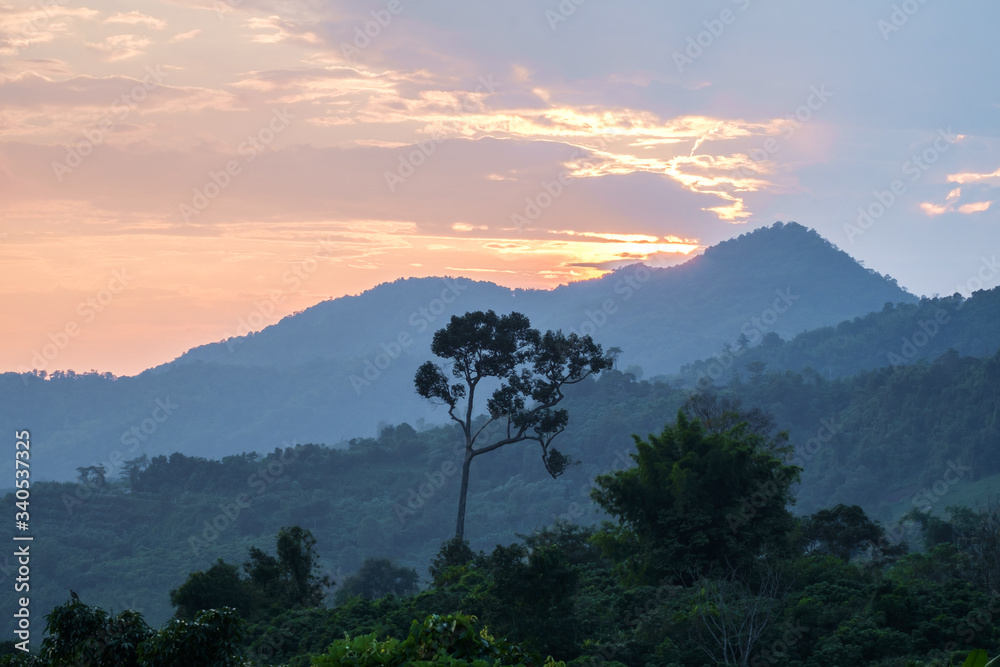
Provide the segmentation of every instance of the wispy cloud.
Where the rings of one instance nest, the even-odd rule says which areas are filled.
[[[175,35],[168,40],[168,44],[174,44],[191,40],[195,38],[202,33],[202,29],[194,29],[189,31]]]
[[[991,173],[976,173],[968,172],[948,175],[947,181],[961,184],[983,182],[995,182],[1000,185],[1000,168],[996,171]]]
[[[942,204],[936,204],[932,202],[921,202],[921,208],[928,216],[936,216],[954,212],[966,215],[987,212],[991,207],[994,201],[982,198],[1000,187],[1000,169],[990,173],[982,173],[970,171],[951,174],[947,176],[947,182],[956,183],[960,186],[951,190]],[[962,203],[963,199],[971,199],[975,200]],[[963,188],[973,191],[969,193],[964,192]]]
[[[109,62],[117,62],[141,55],[145,52],[145,48],[152,43],[150,39],[129,34],[112,35],[99,42],[87,42],[86,46],[102,55],[103,59]]]
[[[71,35],[77,28],[78,22],[93,20],[99,16],[99,11],[91,9],[73,8],[52,4],[28,9],[21,9],[10,7],[0,7],[0,55],[12,56],[29,47],[53,42],[56,38]]]
[[[126,13],[118,13],[104,20],[105,23],[132,25],[143,25],[151,29],[158,30],[163,30],[167,25],[164,20],[152,17],[133,10]]]
[[[274,44],[282,42],[290,42],[309,45],[316,45],[321,42],[320,38],[311,31],[302,29],[300,24],[285,20],[278,16],[274,15],[266,17],[255,17],[248,19],[247,24],[252,30],[261,31],[269,31],[268,34],[258,34],[253,36],[253,42],[265,44]]]

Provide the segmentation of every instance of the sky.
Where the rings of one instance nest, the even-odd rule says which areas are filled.
[[[406,276],[461,275],[513,287],[553,287],[638,261],[662,267],[684,262],[706,247],[780,220],[809,226],[858,259],[918,295],[966,293],[999,285],[1000,67],[995,37],[1000,5],[982,0],[843,0],[837,3],[743,0],[680,3],[645,0],[371,0],[308,1],[234,0],[0,0],[0,66],[0,304],[0,371],[73,369],[132,374],[174,358],[191,347],[236,335],[248,320],[264,326],[318,302]]]

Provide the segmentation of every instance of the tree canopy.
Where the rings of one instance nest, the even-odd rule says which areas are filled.
[[[415,384],[418,395],[447,407],[450,418],[462,428],[465,444],[455,537],[463,540],[470,465],[475,457],[518,442],[535,441],[540,445],[542,463],[554,479],[563,473],[571,460],[550,445],[568,424],[568,411],[554,407],[565,398],[564,388],[612,366],[612,362],[589,336],[549,331],[543,334],[531,327],[527,317],[519,313],[499,316],[493,310],[472,312],[452,317],[448,325],[435,333],[431,348],[433,353],[449,362],[451,368],[443,368],[428,360],[416,372]],[[485,404],[489,416],[483,423],[474,425],[476,392],[481,382],[490,379],[500,383]],[[490,442],[476,448],[480,436],[486,436]]]
[[[228,607],[236,609],[244,618],[257,620],[265,616],[272,607],[282,609],[301,607],[315,607],[321,604],[329,587],[335,583],[326,575],[320,573],[315,539],[310,531],[297,526],[280,529],[277,538],[277,557],[268,554],[256,546],[250,547],[248,560],[242,564],[243,575],[237,567],[219,559],[209,570],[191,573],[183,585],[170,592],[170,601],[176,608],[175,618],[186,620],[192,619],[201,611],[215,608]]]
[[[592,496],[601,507],[618,520],[618,526],[610,526],[596,538],[605,553],[624,562],[632,579],[653,584],[714,568],[753,563],[762,556],[789,553],[794,519],[787,506],[794,502],[789,488],[798,479],[799,467],[785,465],[780,457],[790,453],[787,447],[774,444],[742,422],[723,431],[709,432],[698,419],[691,420],[682,410],[660,435],[650,435],[647,442],[635,435],[637,452],[631,455],[637,466],[598,477]]]

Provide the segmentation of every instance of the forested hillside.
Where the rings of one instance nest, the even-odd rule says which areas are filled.
[[[357,570],[366,558],[388,557],[421,573],[453,527],[461,437],[452,426],[418,431],[404,424],[384,428],[377,438],[352,439],[345,451],[312,444],[283,448],[264,457],[248,454],[213,460],[177,454],[142,458],[138,452],[102,485],[47,484],[35,486],[34,512],[44,531],[38,542],[39,605],[49,607],[61,601],[70,586],[105,607],[137,606],[158,624],[170,614],[166,592],[180,584],[190,571],[207,567],[217,558],[235,559],[285,525],[300,525],[315,533],[323,565],[338,581]],[[793,486],[796,513],[811,513],[838,503],[861,505],[868,513],[889,523],[913,508],[941,513],[949,504],[974,503],[1000,469],[1000,425],[997,421],[1000,355],[977,360],[951,353],[933,361],[830,380],[815,373],[762,374],[731,385],[718,395],[740,397],[747,408],[760,407],[772,412],[779,427],[789,430],[795,453],[789,460],[802,468],[801,483]],[[494,452],[487,464],[472,466],[467,535],[474,549],[488,549],[550,524],[556,517],[588,525],[601,519],[589,495],[597,476],[632,465],[633,435],[657,434],[687,401],[690,393],[667,383],[636,382],[633,376],[613,370],[573,388],[565,402],[572,418],[559,447],[579,463],[553,481],[542,468],[537,445]]]
[[[799,518],[789,512],[790,492],[800,468],[780,459],[787,446],[762,414],[710,400],[692,408],[706,420],[680,413],[658,433],[637,441],[637,466],[597,476],[591,498],[615,520],[595,529],[559,522],[478,553],[458,539],[442,541],[427,571],[431,580],[421,593],[415,588],[418,572],[381,558],[368,558],[324,606],[318,603],[330,581],[319,560],[318,541],[300,525],[278,529],[276,556],[270,546],[274,533],[235,557],[191,573],[169,592],[175,618],[156,630],[135,610],[108,613],[75,593],[49,614],[42,658],[0,657],[0,664],[41,666],[80,662],[98,665],[286,665],[290,667],[356,665],[448,665],[452,667],[607,665],[681,667],[707,665],[950,665],[969,657],[968,665],[981,665],[1000,648],[1000,635],[992,622],[1000,578],[995,537],[1000,520],[1000,507],[951,508],[940,516],[913,510],[907,520],[916,527],[911,552],[896,527],[873,522],[859,506],[839,504]]]
[[[921,360],[933,360],[952,349],[964,356],[982,357],[995,353],[1000,346],[1000,288],[976,291],[969,299],[957,294],[947,297],[923,298],[917,303],[886,303],[879,311],[831,326],[801,333],[786,341],[771,331],[752,340],[749,336],[723,348],[715,356],[686,364],[678,376],[693,386],[727,383],[736,376],[745,377],[765,369],[771,372],[790,370],[798,372],[810,369],[828,378],[838,377],[887,366],[901,366]]]
[[[542,327],[581,308],[590,327],[568,327],[607,341],[589,362],[597,375],[565,387],[569,423],[561,434],[555,480],[537,443],[521,442],[497,450],[471,468],[464,542],[452,542],[466,434],[414,391],[441,403],[466,394],[435,373],[413,376],[449,311],[403,313],[429,282],[406,281],[312,308],[258,334],[203,348],[135,377],[72,373],[2,375],[3,419],[33,426],[32,522],[39,528],[32,559],[34,609],[57,609],[50,630],[86,621],[106,635],[124,631],[151,656],[191,647],[190,633],[215,633],[222,653],[255,650],[256,664],[334,664],[391,634],[405,641],[377,643],[404,664],[425,653],[432,628],[466,628],[432,639],[456,648],[484,622],[481,648],[513,664],[540,665],[544,653],[577,664],[696,665],[707,659],[740,664],[895,664],[973,647],[947,643],[1000,579],[985,555],[998,513],[973,511],[1000,477],[1000,336],[996,332],[1000,290],[918,301],[797,224],[766,228],[711,249],[682,267],[658,271],[629,267],[598,281],[565,286],[552,293],[508,292],[485,283],[433,288],[459,314],[471,295],[542,313],[534,324]],[[710,342],[723,353],[660,374],[680,352],[704,348]],[[717,645],[720,620],[732,614],[758,628]],[[477,403],[469,433],[483,427],[485,441],[501,437]],[[853,318],[793,336],[796,326],[832,316]],[[490,406],[491,417],[519,415],[516,402]],[[407,319],[372,319],[365,307],[372,304]],[[561,356],[573,339],[555,337],[548,352]],[[288,555],[293,534],[309,567]],[[364,324],[349,342],[339,321]],[[978,645],[1000,649],[992,633],[979,633]],[[562,419],[551,413],[543,430],[559,433]],[[9,584],[16,565],[9,556],[0,567]],[[542,401],[550,392],[539,384],[525,396]],[[898,610],[920,604],[920,618]],[[378,424],[374,438],[358,424]],[[858,306],[878,298],[877,312]],[[316,336],[329,326],[331,343]],[[904,557],[907,548],[932,550]]]
[[[413,373],[428,356],[432,334],[454,315],[477,309],[527,313],[535,327],[590,334],[607,348],[620,347],[619,368],[650,376],[677,371],[682,364],[737,343],[742,331],[752,335],[751,346],[770,334],[790,335],[882,309],[884,304],[917,301],[890,280],[867,270],[812,231],[793,223],[758,230],[721,244],[679,267],[652,270],[640,265],[623,268],[600,279],[570,284],[549,292],[504,289],[492,284],[458,279],[414,279],[383,285],[358,296],[327,301],[254,334],[196,348],[173,362],[132,377],[59,372],[42,375],[8,373],[0,375],[0,425],[13,430],[31,426],[35,440],[46,444],[34,455],[37,479],[72,480],[77,467],[100,464],[111,467],[142,453],[152,456],[177,452],[218,458],[246,451],[266,452],[281,444],[315,442],[334,446],[355,437],[375,435],[380,423],[443,423],[447,418],[412,392]],[[857,356],[852,369],[885,366],[884,356]],[[994,335],[992,326],[980,334],[986,348]],[[858,337],[878,344],[865,331]]]

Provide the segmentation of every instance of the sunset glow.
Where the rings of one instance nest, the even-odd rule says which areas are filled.
[[[842,39],[767,29],[777,51],[798,55],[777,60],[744,48],[765,27],[790,20],[777,9],[753,6],[757,26],[738,24],[702,57],[683,69],[675,65],[674,50],[711,14],[696,8],[586,6],[577,16],[553,29],[542,8],[522,0],[490,9],[447,2],[433,7],[404,2],[386,25],[371,24],[373,7],[359,1],[280,4],[272,1],[145,0],[135,6],[100,0],[86,6],[16,0],[0,9],[0,270],[3,299],[23,315],[0,325],[0,369],[30,369],[33,355],[119,270],[136,276],[56,357],[45,362],[51,368],[98,369],[130,374],[166,361],[192,346],[233,335],[234,322],[276,290],[283,296],[268,315],[269,324],[318,300],[356,293],[388,280],[459,272],[512,287],[549,287],[599,276],[628,262],[675,265],[717,242],[778,219],[796,219],[845,244],[841,228],[900,168],[882,166],[934,143],[937,121],[891,121],[891,132],[869,102],[859,106],[845,79],[857,63],[877,58],[884,44],[861,2],[835,13],[833,9],[795,8],[810,25],[838,25],[857,34],[848,54]],[[895,234],[908,234],[903,217],[996,216],[990,192],[1000,186],[995,164],[988,163],[990,140],[963,126],[963,144],[927,166],[915,187],[923,190],[878,224]],[[904,277],[873,244],[860,253],[882,270]],[[287,270],[315,264],[307,279],[286,280]],[[947,271],[961,273],[964,254]],[[927,118],[952,117],[927,110]]]

